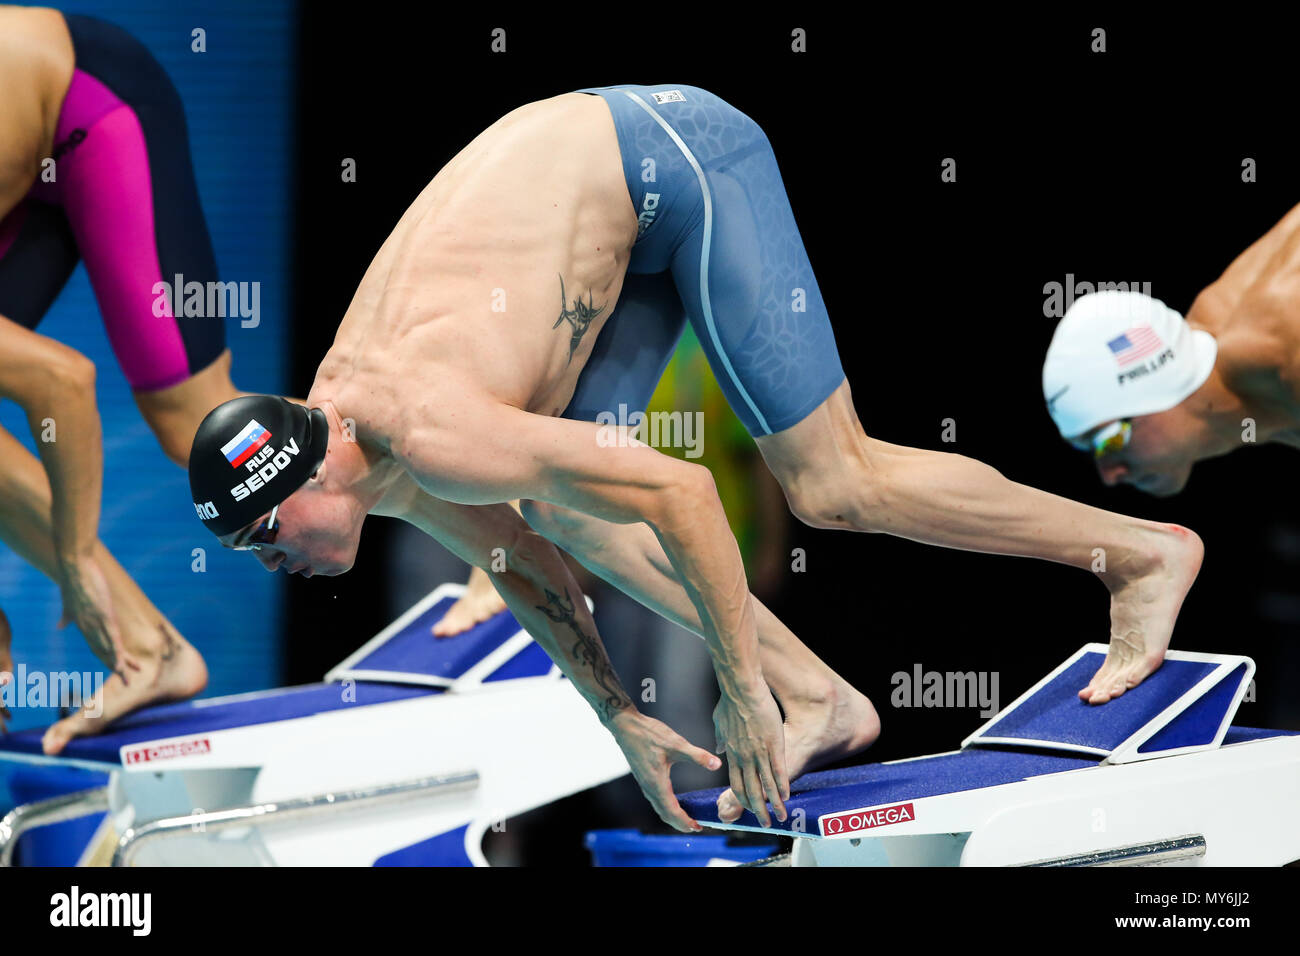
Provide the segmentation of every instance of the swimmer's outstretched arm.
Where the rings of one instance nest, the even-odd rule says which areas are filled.
[[[499,503],[524,498],[549,502],[616,523],[646,522],[655,532],[697,611],[722,694],[714,714],[720,752],[727,752],[731,788],[765,825],[768,821],[767,800],[783,822],[789,789],[780,712],[762,673],[754,613],[739,548],[730,529],[710,472],[704,467],[666,456],[647,446],[620,440],[613,430],[591,423],[534,415],[511,406],[449,395],[444,407],[434,395],[401,418],[389,446],[395,458],[424,490],[441,499],[469,504]]]
[[[685,740],[663,723],[640,713],[620,683],[579,588],[555,546],[532,530],[512,508],[505,504],[473,506],[440,501],[407,482],[390,492],[374,513],[399,517],[420,528],[470,564],[486,570],[504,558],[505,569],[489,576],[519,623],[541,645],[597,713],[626,755],[636,780],[662,820],[678,829],[693,833],[700,828],[681,808],[671,786],[670,771],[675,762],[691,761],[711,770],[721,765],[717,758]]]

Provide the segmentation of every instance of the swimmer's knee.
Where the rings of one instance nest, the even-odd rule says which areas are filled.
[[[876,531],[881,530],[879,518],[881,513],[873,495],[857,493],[847,489],[841,494],[838,489],[832,489],[825,493],[810,495],[786,495],[792,512],[802,523],[817,529]]]
[[[791,512],[803,523],[813,528],[876,532],[885,530],[888,488],[887,472],[864,459],[828,469],[812,469],[785,485],[784,490]]]

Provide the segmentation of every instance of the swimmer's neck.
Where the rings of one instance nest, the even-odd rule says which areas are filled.
[[[1275,389],[1230,387],[1217,363],[1204,384],[1181,404],[1180,412],[1188,417],[1188,427],[1197,435],[1198,459],[1218,457],[1246,446],[1284,439],[1288,433],[1300,426],[1294,406],[1282,399]]]
[[[374,512],[381,501],[388,497],[405,473],[386,451],[367,436],[359,432],[354,421],[342,415],[331,399],[325,399],[317,405],[325,414],[329,424],[329,442],[325,464],[325,479],[335,492],[353,498],[366,513]]]

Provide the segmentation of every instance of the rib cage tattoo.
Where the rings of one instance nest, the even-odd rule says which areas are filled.
[[[570,348],[568,361],[571,361],[583,337],[589,329],[591,322],[604,311],[604,305],[595,308],[592,292],[588,292],[588,299],[585,303],[580,296],[574,300],[572,310],[567,305],[567,298],[563,278],[559,276],[561,288],[561,312],[552,329],[559,328],[561,323],[567,321],[571,325]]]
[[[584,664],[589,667],[597,684],[605,695],[602,705],[607,718],[629,706],[630,702],[620,686],[605,653],[593,637],[585,633],[579,625],[575,613],[575,606],[566,588],[564,598],[549,589],[545,589],[547,604],[534,606],[554,622],[567,625],[578,638],[569,651],[572,659],[580,665]]]

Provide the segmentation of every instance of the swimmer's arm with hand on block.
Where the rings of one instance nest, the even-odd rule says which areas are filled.
[[[125,652],[115,618],[107,579],[94,554],[97,550],[103,461],[101,425],[96,405],[94,364],[76,351],[0,315],[0,398],[11,399],[23,409],[36,443],[48,482],[56,579],[62,591],[63,623],[74,622],[99,658],[126,681],[129,669],[138,669],[139,664]],[[44,507],[39,489],[32,489],[25,502],[0,502],[0,508]],[[24,541],[25,550],[32,554],[50,546],[50,541]]]
[[[432,497],[409,480],[393,488],[373,513],[398,517],[420,528],[472,566],[488,571],[504,551],[505,569],[487,573],[516,619],[557,664],[600,717],[625,754],[637,783],[662,820],[685,833],[698,831],[699,825],[682,810],[673,792],[669,773],[675,762],[690,761],[712,770],[720,766],[717,758],[683,738],[665,724],[639,712],[619,681],[579,588],[555,546],[532,530],[509,504],[477,505],[455,504]]]
[[[395,458],[424,490],[438,498],[469,504],[501,503],[517,499],[539,500],[620,524],[644,522],[653,529],[697,611],[722,694],[714,714],[718,753],[726,752],[731,789],[765,826],[771,821],[766,804],[770,799],[778,819],[784,821],[789,790],[780,713],[760,669],[756,622],[740,553],[708,469],[664,454],[597,424],[536,415],[491,400],[461,401],[450,400],[445,407],[433,400],[402,419],[389,446]]]

